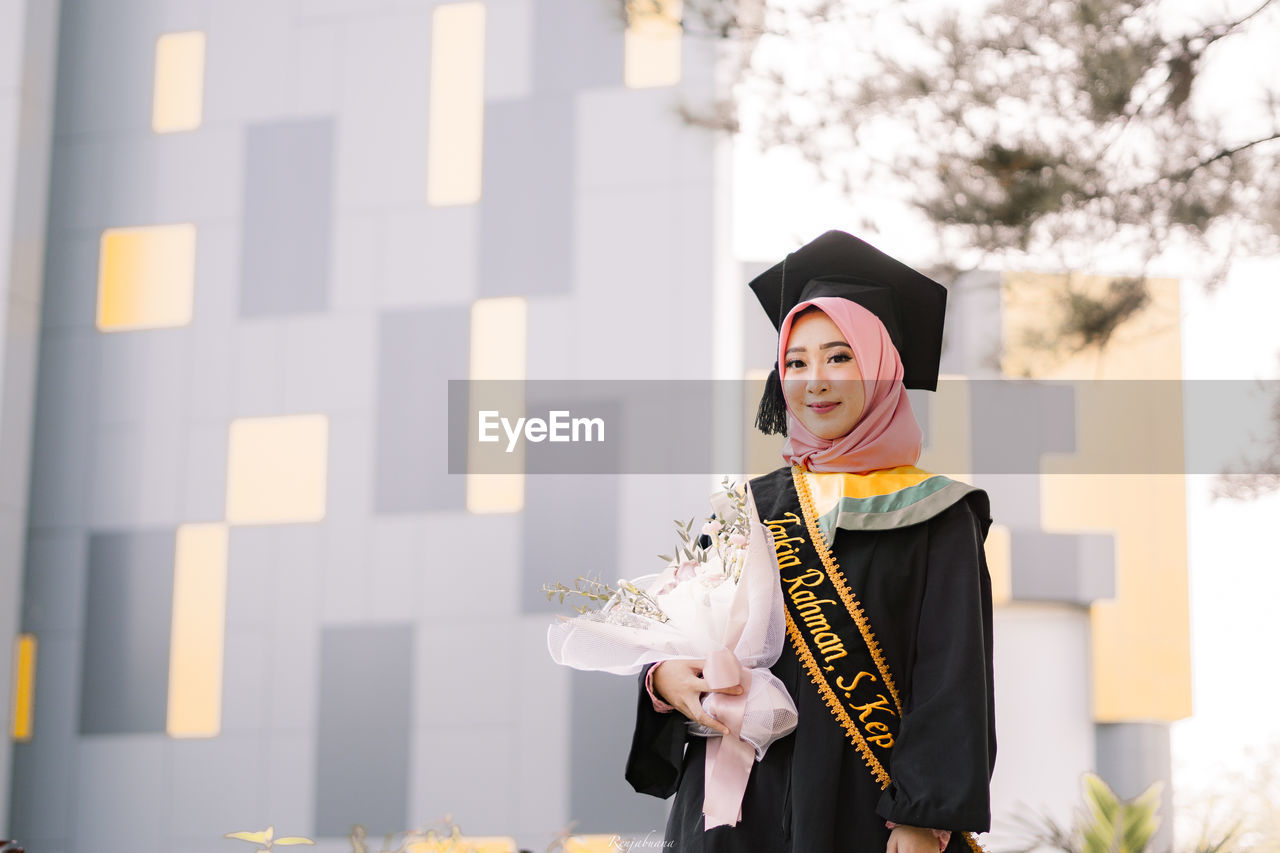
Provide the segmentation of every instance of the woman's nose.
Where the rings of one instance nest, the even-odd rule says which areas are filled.
[[[818,390],[827,387],[828,383],[828,379],[823,370],[816,369],[806,377],[808,390]]]

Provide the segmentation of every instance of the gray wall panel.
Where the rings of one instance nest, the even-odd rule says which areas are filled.
[[[334,121],[326,118],[276,122],[251,126],[246,133],[242,245],[242,274],[240,284],[240,312],[242,316],[276,315],[320,311],[327,307],[329,295],[333,201]]]
[[[282,832],[302,832],[302,828],[313,825],[314,794],[311,783],[315,768],[315,744],[312,734],[276,732],[267,740],[264,773],[266,789],[266,799],[269,804],[271,819]],[[351,848],[347,845],[328,848],[345,852]],[[317,846],[317,853],[325,848]]]
[[[544,584],[558,581],[570,585],[578,575],[600,577],[609,582],[616,581],[615,565],[617,552],[620,490],[618,475],[547,475],[527,477],[520,586],[522,611],[526,613],[557,613],[565,611],[563,605],[548,601],[541,589]]]
[[[1047,385],[1033,390],[1020,383],[1003,384],[998,382],[987,381],[972,384],[970,404],[973,440],[972,457],[973,470],[985,474],[1039,474],[1042,454],[1049,452],[1073,452],[1078,448],[1075,434],[1076,404],[1073,389],[1062,385]],[[1036,402],[1033,409],[1030,404],[1033,398]]]
[[[81,679],[80,730],[83,735],[164,732],[166,728],[169,653],[173,584],[174,533],[170,530],[157,531],[97,533],[90,536]]]
[[[1058,601],[1088,606],[1097,600],[1115,598],[1115,537],[1110,534],[1060,534],[1035,530],[1013,529],[1011,541],[1011,594],[1016,601]]]
[[[346,836],[354,823],[364,824],[372,836],[405,830],[409,767],[412,663],[412,627],[405,625],[372,625],[325,628],[321,648],[315,808],[315,835],[320,836]]]
[[[600,3],[593,0],[537,0],[534,9],[534,33],[533,82],[535,93],[570,92],[583,88],[601,86],[619,86],[623,84],[623,22],[618,12],[620,4]]]
[[[193,840],[220,839],[224,833],[245,828],[262,828],[278,820],[271,813],[265,798],[265,776],[259,769],[266,750],[266,737],[223,734],[215,739],[179,739],[167,745],[166,765],[171,787],[165,823],[169,838]],[[282,825],[278,830],[279,835],[296,834],[296,830]]]
[[[637,678],[574,670],[571,674],[570,768],[570,818],[581,821],[576,830],[585,833],[647,833],[653,829],[659,838],[665,825],[668,802],[635,792],[623,778],[635,715],[638,687]]]
[[[87,536],[81,532],[43,531],[31,533],[28,539],[20,627],[23,632],[65,632],[69,634],[78,630],[80,614],[84,613],[86,584]]]
[[[112,146],[107,159],[110,224],[228,221],[240,217],[242,160],[245,151],[243,128],[234,125],[206,126],[191,131],[157,134],[150,130],[134,128],[126,143]]]
[[[33,527],[60,527],[85,524],[87,513],[97,393],[93,372],[97,341],[87,332],[70,330],[43,334],[41,339],[35,408],[35,429],[33,434],[28,524]]]
[[[94,329],[96,317],[97,284],[100,238],[97,232],[80,231],[73,235],[65,232],[51,240],[45,263],[43,292],[40,306],[42,315],[41,322],[45,329],[74,327],[82,329]],[[74,187],[82,186],[73,181],[67,180]]]
[[[443,815],[449,814],[465,833],[472,835],[508,835],[513,833],[512,803],[517,794],[509,756],[520,753],[522,746],[517,740],[515,731],[509,726],[496,727],[468,725],[459,727],[432,727],[415,732],[414,754],[415,758],[411,821],[418,826],[439,822]]]
[[[439,207],[404,207],[388,212],[378,234],[380,241],[376,270],[381,273],[381,281],[370,281],[373,277],[368,266],[363,271],[363,287],[376,290],[377,303],[383,307],[439,305],[456,304],[474,299],[477,294],[478,267],[481,260],[479,249],[482,204]]]
[[[381,513],[462,509],[465,505],[465,477],[448,475],[446,403],[449,379],[466,379],[469,367],[469,306],[456,306],[382,313],[378,329],[376,460],[375,511]]]
[[[489,296],[568,293],[573,290],[572,246],[574,198],[565,189],[574,185],[574,101],[572,95],[559,94],[488,105],[486,109],[480,235],[479,294]]]
[[[161,735],[134,735],[125,737],[85,739],[79,745],[74,808],[67,815],[67,821],[74,830],[71,850],[98,853],[139,853],[143,851],[166,851],[165,815],[170,801],[168,786],[172,778],[166,771],[166,738]]]
[[[115,0],[108,2],[93,0],[64,0],[59,20],[58,53],[54,130],[57,136],[109,131],[125,131],[150,126],[155,39],[159,20],[155,0]]]
[[[522,698],[516,720],[514,732],[521,758],[514,768],[517,795],[515,821],[522,845],[532,850],[541,850],[532,834],[557,829],[555,821],[563,816],[567,822],[569,811],[570,768],[568,762],[571,741],[575,734],[571,729],[570,683],[573,670],[555,664],[547,653],[545,616],[522,617],[517,628],[518,680],[515,686]]]
[[[52,159],[49,194],[49,215],[50,249],[56,249],[71,231],[83,232],[102,228],[107,223],[110,201],[109,142],[95,137],[56,138],[51,148]],[[94,282],[90,280],[88,289],[92,290]],[[58,252],[50,251],[50,257],[55,256]],[[96,238],[94,244],[96,258]]]

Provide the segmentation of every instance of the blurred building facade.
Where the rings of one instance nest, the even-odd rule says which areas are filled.
[[[731,259],[727,145],[679,121],[674,106],[717,94],[716,49],[674,27],[671,4],[628,17],[605,0],[81,0],[24,1],[0,10],[11,44],[0,72],[0,261],[6,271],[0,447],[5,475],[0,564],[0,634],[14,645],[0,672],[10,689],[0,767],[0,827],[32,851],[234,850],[223,833],[267,827],[342,851],[352,823],[380,835],[452,817],[467,831],[538,849],[573,819],[588,834],[661,829],[667,804],[632,792],[621,777],[636,700],[634,680],[558,669],[546,656],[543,584],[584,574],[642,575],[670,539],[670,517],[705,513],[708,477],[449,475],[445,383],[456,378],[733,378],[772,362],[769,324],[746,301],[747,269]],[[995,478],[974,473],[997,509],[989,553],[1000,596],[996,638],[1000,751],[994,788],[997,828],[1027,807],[1066,817],[1091,766],[1127,788],[1168,774],[1167,721],[1186,715],[1185,528],[1171,495],[1158,516],[1165,541],[1184,545],[1146,557],[1152,531],[1038,475]],[[945,372],[981,379],[1010,375],[1019,285],[1011,276],[975,276],[953,289]],[[918,402],[932,423],[971,423],[967,437],[933,428],[925,467],[961,474],[984,469],[981,426],[985,390]],[[1154,618],[1124,585],[1180,577],[1184,591]],[[1028,471],[1041,453],[1076,450],[1077,434],[1029,436]],[[776,449],[745,436],[746,469],[776,468]],[[1077,401],[1049,400],[1047,409],[1071,420]]]

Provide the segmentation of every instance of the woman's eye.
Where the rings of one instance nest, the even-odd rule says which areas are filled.
[[[851,355],[848,353],[837,353],[832,356],[828,361],[837,362],[842,362],[851,360]]]
[[[784,367],[789,370],[793,369],[802,368],[804,365],[803,361],[797,359],[793,359],[785,362]]]

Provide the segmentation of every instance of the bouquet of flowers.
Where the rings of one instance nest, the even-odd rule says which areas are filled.
[[[798,712],[783,684],[768,670],[780,655],[785,636],[785,617],[772,538],[758,518],[748,491],[731,487],[726,479],[723,489],[712,496],[713,515],[694,538],[692,522],[676,525],[682,540],[662,571],[609,586],[597,581],[545,587],[549,597],[579,594],[598,605],[579,608],[579,616],[561,618],[548,628],[548,648],[555,662],[579,669],[627,675],[638,673],[646,663],[674,659],[705,659],[703,676],[713,690],[741,684],[743,694],[707,693],[701,703],[708,714],[729,727],[732,738],[689,720],[692,734],[708,737],[705,814],[707,827],[737,823],[751,761],[762,759],[770,743],[795,729]]]

